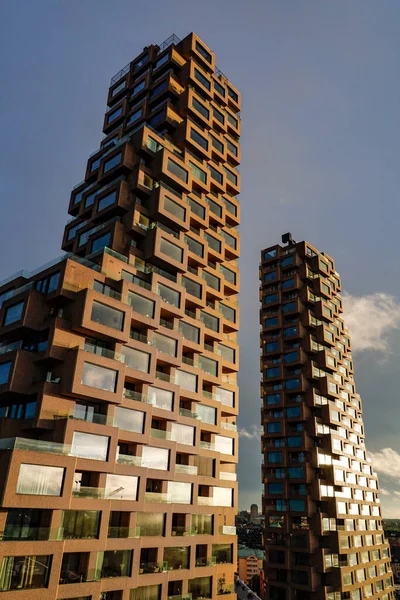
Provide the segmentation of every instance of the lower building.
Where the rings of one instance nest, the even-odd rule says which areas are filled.
[[[238,571],[239,579],[247,585],[253,577],[261,574],[263,570],[264,551],[253,548],[249,548],[243,545],[238,545]]]

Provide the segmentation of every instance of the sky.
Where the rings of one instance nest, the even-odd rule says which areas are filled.
[[[400,93],[399,62],[400,28],[400,3],[396,0],[363,0],[324,2],[317,0],[211,0],[194,1],[70,0],[1,0],[0,9],[0,280],[23,268],[30,270],[61,254],[60,245],[71,187],[83,179],[87,157],[99,146],[110,78],[149,44],[160,43],[174,33],[181,38],[194,30],[216,54],[217,65],[242,92],[242,151],[241,297],[240,417],[239,506],[246,509],[253,501],[261,506],[258,285],[258,267],[261,249],[280,242],[281,234],[290,231],[296,241],[306,240],[335,258],[345,292],[345,307],[353,339],[356,383],[363,400],[367,445],[381,480],[383,513],[387,518],[400,517],[400,411],[398,375],[400,356],[400,289],[398,239],[400,171],[398,167],[400,145],[399,124]]]

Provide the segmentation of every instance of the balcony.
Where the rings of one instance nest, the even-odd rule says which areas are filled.
[[[140,564],[139,573],[139,574],[160,573],[166,573],[168,570],[168,562],[165,561],[160,563],[154,562],[144,562]]]
[[[145,497],[144,495],[145,502],[160,503],[169,503],[171,502],[167,493],[157,492],[145,492]]]
[[[101,499],[105,497],[105,489],[103,488],[85,486],[81,486],[78,488],[73,489],[72,493],[73,497],[80,498],[84,498]]]
[[[0,450],[20,450],[38,452],[65,455],[70,455],[71,449],[71,445],[48,441],[15,437],[17,438],[5,438],[0,440]]]
[[[210,557],[205,557],[197,558],[195,561],[195,566],[198,567],[203,567],[216,566],[217,563],[215,555]]]
[[[123,454],[119,454],[116,462],[119,464],[123,464],[131,466],[139,467],[142,466],[142,457],[140,456],[127,455]]]
[[[223,535],[236,535],[236,526],[232,526],[222,525],[224,526],[220,526],[219,531],[220,534]]]
[[[226,472],[220,472],[219,477],[219,479],[223,480],[232,481],[237,481],[237,475],[236,473]]]
[[[0,541],[44,541],[61,539],[58,536],[58,529],[52,529],[48,527],[36,527],[16,525],[6,525],[4,531],[0,533]]]
[[[179,464],[175,464],[175,472],[181,474],[193,475],[197,475],[198,473],[198,467],[196,466]]]

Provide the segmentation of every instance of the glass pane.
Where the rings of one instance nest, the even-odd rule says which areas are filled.
[[[84,365],[82,377],[82,384],[91,387],[106,391],[115,392],[117,379],[117,371],[103,367],[90,363],[85,362]]]
[[[74,431],[71,451],[71,455],[74,456],[105,461],[107,460],[108,452],[109,438],[106,436],[102,436],[93,434],[78,432]]]
[[[126,431],[130,431],[139,433],[143,433],[144,421],[144,413],[139,411],[133,410],[128,409],[120,407],[116,407],[114,414],[114,426]]]
[[[159,388],[151,386],[149,386],[148,391],[148,397],[149,403],[160,408],[167,410],[173,410],[173,402],[174,396],[173,392]]]
[[[124,347],[123,352],[124,361],[127,367],[138,370],[142,372],[148,373],[150,364],[150,354],[128,347]]]
[[[21,464],[16,491],[17,494],[43,495],[56,496],[61,496],[65,468],[60,467],[56,467],[28,464]]]
[[[106,478],[105,497],[107,499],[137,500],[138,477],[111,474],[107,474]]]
[[[168,470],[169,460],[169,450],[162,448],[156,448],[148,446],[143,446],[142,451],[142,462],[141,466],[143,467],[162,470]]]
[[[122,331],[124,323],[124,312],[110,307],[97,301],[93,301],[91,317],[91,320],[105,326],[113,328]]]

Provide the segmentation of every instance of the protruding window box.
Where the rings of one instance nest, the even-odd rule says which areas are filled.
[[[161,268],[166,268],[175,272],[178,271],[185,272],[187,267],[187,251],[184,242],[173,235],[174,232],[169,233],[159,226],[148,231],[147,237],[144,246],[144,260],[151,260],[152,264],[158,265]]]
[[[75,307],[73,312],[72,327],[73,329],[89,335],[95,333],[107,338],[112,341],[124,343],[128,343],[130,329],[129,310],[125,304],[113,298],[107,296],[91,289],[86,289],[78,293]]]
[[[196,34],[192,33],[184,39],[182,45],[182,53],[186,58],[194,57],[196,62],[200,63],[204,69],[212,73],[215,69],[215,58],[214,54],[204,43]]]
[[[103,131],[106,135],[119,126],[120,126],[123,121],[127,108],[127,100],[125,99],[111,107],[110,110],[105,114],[104,121]]]
[[[148,202],[149,210],[149,217],[164,224],[168,227],[172,228],[178,232],[181,230],[187,231],[189,228],[189,221],[190,211],[187,203],[180,193],[176,193],[173,189],[169,189],[161,185],[154,190]]]
[[[156,155],[153,161],[153,174],[155,179],[163,181],[167,184],[175,189],[180,193],[185,192],[189,192],[191,189],[191,173],[189,167],[181,158],[164,148],[159,152]]]

